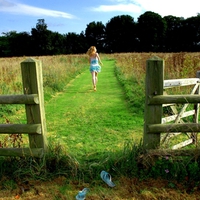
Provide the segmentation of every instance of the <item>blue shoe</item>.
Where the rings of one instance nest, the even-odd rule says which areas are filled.
[[[76,200],[84,200],[86,196],[86,195],[89,190],[88,188],[84,188],[81,192],[80,190],[76,196]]]
[[[100,175],[102,179],[107,185],[111,187],[115,187],[115,185],[111,180],[111,175],[105,171],[102,171],[100,174]]]

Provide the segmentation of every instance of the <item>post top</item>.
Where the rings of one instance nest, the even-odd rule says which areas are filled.
[[[23,61],[22,62],[22,63],[33,62],[37,62],[39,61],[33,58],[28,58]]]
[[[159,60],[159,61],[164,59],[161,59],[161,58],[157,56],[154,56],[148,59],[149,60]]]

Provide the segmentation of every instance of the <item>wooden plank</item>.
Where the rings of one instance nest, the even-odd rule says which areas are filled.
[[[161,123],[162,113],[162,105],[149,105],[148,102],[148,96],[157,94],[162,96],[163,92],[163,87],[164,67],[164,61],[161,59],[157,57],[153,57],[146,61],[146,69],[145,90],[145,95],[146,97],[145,102],[144,129],[143,139],[143,143],[146,149],[153,149],[157,148],[160,144],[160,134],[158,133],[156,134],[152,132],[150,134],[148,131],[148,124],[154,124]]]
[[[183,133],[178,132],[175,132],[173,133],[166,133],[166,135],[161,136],[161,140],[163,142],[161,143],[168,142],[169,139],[175,136],[177,136]]]
[[[0,124],[0,133],[8,133],[12,134],[19,133],[36,134],[41,134],[42,130],[41,132],[41,124]]]
[[[25,157],[29,156],[27,157],[35,157],[42,158],[44,154],[44,152],[43,148],[37,148],[33,149],[27,148],[0,148],[0,155],[3,156],[12,156]]]
[[[170,133],[166,133],[166,134],[161,136],[161,142],[162,144],[167,143],[169,143],[169,140],[174,137],[178,136],[179,135],[184,133],[181,132],[174,132]],[[188,137],[189,138],[191,139],[191,134],[193,133],[185,133]]]
[[[178,114],[174,115],[173,115],[166,117],[162,118],[162,124],[174,121],[176,119],[177,119]],[[189,110],[191,111],[187,111],[182,114],[180,118],[180,119],[183,118],[194,115],[195,114],[195,110]]]
[[[179,149],[184,147],[188,145],[193,143],[193,139],[189,139],[173,146],[172,149]]]
[[[171,133],[167,132],[165,135],[165,136],[162,137],[161,140],[162,143],[168,143],[170,138],[171,138],[180,134],[182,133],[178,132],[180,133],[174,132],[176,133]],[[175,105],[177,104],[174,104],[170,106],[171,109],[174,114],[178,116],[178,111]],[[176,118],[174,123],[178,123],[177,118]],[[167,95],[166,91],[164,91],[164,95]],[[180,119],[181,124],[182,123],[182,119]]]
[[[163,104],[162,107],[174,106],[176,104],[171,104],[173,103],[169,104]]]
[[[177,124],[179,122],[182,117],[183,114],[189,105],[188,103],[184,104],[183,106],[179,112],[177,117],[175,121]],[[197,89],[199,84],[196,84],[192,90],[191,95],[193,95]]]
[[[29,140],[30,148],[42,148],[46,149],[47,147],[46,132],[46,123],[44,105],[43,86],[42,67],[42,62],[37,60],[30,58],[28,59],[27,59],[21,63],[22,78],[23,84],[23,88],[24,94],[38,94],[39,101],[39,105],[25,105],[26,110],[27,122],[29,124],[41,124],[42,134],[40,135],[29,135]]]
[[[0,95],[0,104],[37,104],[39,103],[38,96],[37,94],[30,94],[28,95]]]
[[[187,86],[197,84],[199,82],[199,78],[189,78],[185,79],[178,79],[164,80],[164,89],[175,87],[180,86]]]
[[[151,124],[147,125],[148,132],[151,133],[163,133],[180,132],[184,132],[182,133],[189,132],[200,132],[200,124],[198,123],[186,123],[184,124]]]
[[[200,95],[193,94],[195,95],[163,95],[149,96],[148,100],[148,104],[151,105],[159,105],[171,103],[200,103]]]
[[[175,104],[171,106],[170,107],[175,115],[172,116],[176,116],[175,121],[174,119],[174,123],[184,123],[182,119],[182,118],[192,115],[194,116],[196,111],[196,110],[194,106],[194,110],[186,112],[185,111],[189,104],[184,104],[180,111],[178,112],[175,106],[174,106]],[[166,133],[166,135],[162,138],[161,139],[162,143],[167,142],[168,142],[169,139],[174,136],[178,135],[177,133],[175,134]],[[191,94],[195,94],[198,88],[199,88],[199,84],[195,84],[191,92]],[[196,137],[197,139],[197,134],[193,133],[187,133],[187,135],[191,135],[188,137],[193,138],[193,142],[194,141]],[[168,123],[170,120],[170,116],[171,118],[172,119],[174,118],[172,117],[170,115],[168,119],[167,117]],[[166,91],[165,90],[164,94],[167,95]],[[198,123],[198,121],[195,122]]]

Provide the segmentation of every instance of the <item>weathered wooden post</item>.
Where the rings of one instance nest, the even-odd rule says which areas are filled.
[[[195,112],[193,120],[194,123],[199,123],[199,105],[197,102],[195,105],[194,103],[194,108]],[[197,144],[197,134],[199,133],[195,132],[197,133],[192,133],[191,136],[193,140],[193,142],[196,146]],[[198,94],[199,96],[200,92],[200,88],[199,85],[195,93],[196,94]],[[197,71],[196,73],[196,77],[200,79],[200,71]]]
[[[194,104],[195,111],[195,115],[193,116],[195,116],[194,123],[199,123],[199,104],[197,103],[198,104]],[[200,71],[197,71],[196,74],[196,78],[199,78],[198,84],[199,83],[200,85]],[[200,95],[200,87],[199,85],[195,93],[196,94]]]
[[[156,105],[149,105],[149,99],[156,95],[163,95],[163,91],[164,73],[164,61],[158,57],[156,56],[147,60],[146,65],[146,70],[145,91],[145,106],[144,125],[143,144],[145,149],[153,149],[157,148],[160,144],[160,133],[155,133],[149,132],[148,127],[149,124],[161,124],[162,114],[162,104]]]
[[[27,119],[27,124],[41,124],[41,134],[29,134],[29,145],[31,149],[38,148],[43,148],[45,151],[47,147],[46,134],[47,130],[46,129],[46,124],[45,113],[44,104],[43,87],[42,66],[42,62],[31,58],[29,58],[22,62],[21,63],[22,78],[23,84],[23,88],[24,94],[37,94],[39,103],[37,104],[25,104],[26,113]]]

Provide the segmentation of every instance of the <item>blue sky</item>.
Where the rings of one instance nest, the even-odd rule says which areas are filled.
[[[187,18],[193,16],[197,16],[197,13],[200,13],[200,5],[199,0],[98,0],[100,1],[94,0],[0,0],[0,34],[3,32],[15,31],[20,32],[31,32],[31,28],[35,28],[38,19],[44,19],[47,25],[49,30],[63,34],[70,32],[74,32],[78,34],[85,30],[88,24],[93,21],[97,22],[100,21],[105,25],[113,17],[121,15],[129,15],[133,17],[135,21],[142,14],[147,11],[151,11],[159,14],[163,17],[169,15]]]

